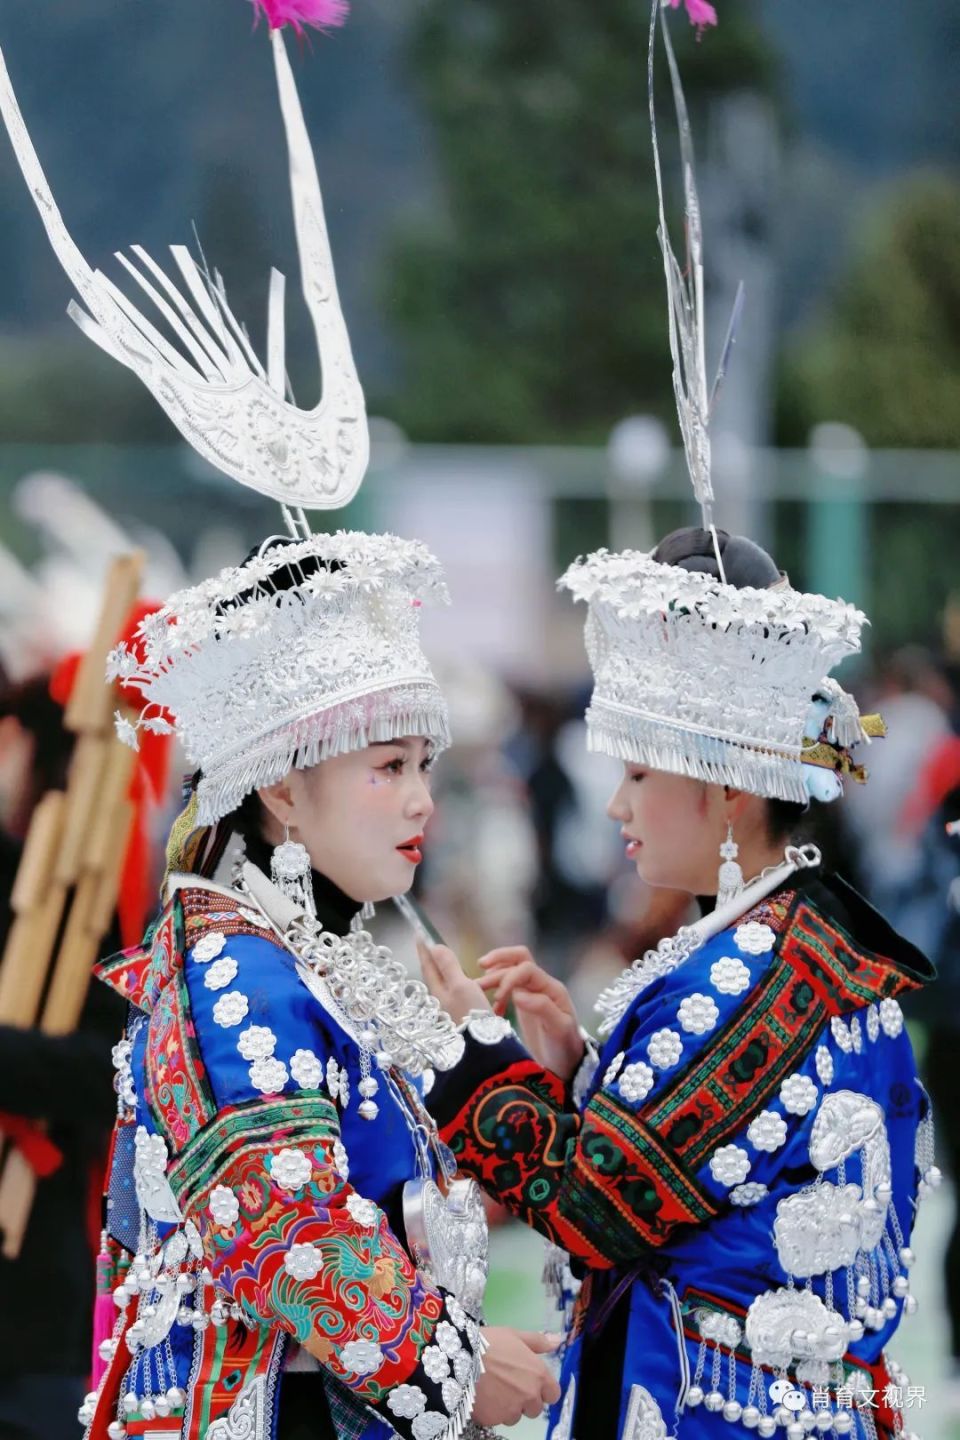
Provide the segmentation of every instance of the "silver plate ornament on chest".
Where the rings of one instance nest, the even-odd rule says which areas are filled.
[[[445,1194],[432,1179],[420,1177],[405,1183],[403,1193],[403,1216],[409,1248],[419,1270],[435,1285],[453,1294],[473,1318],[480,1319],[488,1269],[488,1230],[480,1187],[471,1179],[452,1180]]]

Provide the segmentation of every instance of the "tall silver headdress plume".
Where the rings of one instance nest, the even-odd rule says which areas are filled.
[[[170,246],[179,284],[139,245],[116,257],[150,302],[161,322],[155,325],[103,272],[90,266],[68,232],[33,146],[0,52],[0,110],[51,245],[80,298],[68,311],[84,333],[139,377],[193,448],[231,478],[280,503],[291,538],[288,545],[266,542],[250,560],[175,596],[143,625],[134,648],[121,647],[111,658],[110,673],[137,685],[147,701],[138,723],[159,732],[174,725],[192,762],[203,772],[197,799],[201,824],[223,817],[251,790],[327,757],[405,734],[422,734],[439,746],[449,743],[446,707],[419,643],[419,607],[424,600],[447,598],[438,564],[423,546],[386,536],[311,534],[304,510],[340,508],[356,493],[366,469],[370,447],[364,401],[339,300],[317,171],[281,30],[282,24],[338,24],[347,9],[341,0],[255,0],[267,16],[286,140],[303,298],[312,319],[322,373],[322,396],[315,409],[300,410],[290,397],[285,364],[284,277],[274,269],[269,280],[267,359],[261,362],[228,302],[221,277],[179,245]],[[117,717],[121,737],[136,746],[138,727]]]
[[[836,798],[844,775],[864,776],[849,758],[849,747],[868,736],[854,702],[826,672],[844,657],[858,652],[865,616],[852,606],[778,585],[775,589],[738,588],[727,583],[713,514],[710,421],[733,346],[744,293],[739,288],[714,381],[708,380],[704,326],[703,238],[690,122],[664,9],[678,0],[653,0],[649,33],[648,92],[659,215],[658,237],[664,260],[674,390],[685,455],[704,530],[711,534],[720,579],[661,563],[646,553],[601,551],[574,564],[559,583],[588,605],[586,644],[596,683],[586,718],[590,747],[627,761],[794,802]],[[654,69],[658,28],[663,37],[678,122],[687,248],[686,266],[678,262],[669,236],[656,120]],[[713,23],[702,10],[700,23]]]
[[[738,290],[718,368],[711,385],[708,379],[705,338],[703,242],[702,219],[695,174],[692,130],[677,63],[661,0],[653,0],[648,51],[648,98],[659,216],[658,237],[663,257],[668,303],[669,340],[673,366],[673,385],[683,445],[694,493],[701,508],[704,530],[712,530],[712,509],[714,501],[711,472],[710,420],[735,340],[743,299],[742,284]],[[666,213],[655,104],[655,62],[658,16],[667,58],[676,112],[682,169],[687,256],[685,268],[680,266],[671,243]]]
[[[30,138],[0,52],[0,108],[30,192],[36,203],[50,243],[83,303],[70,302],[69,314],[89,337],[141,379],[189,443],[212,464],[237,481],[287,505],[320,509],[341,507],[356,493],[367,467],[369,448],[364,401],[338,296],[317,171],[280,29],[270,32],[289,157],[291,188],[303,294],[316,333],[324,391],[315,409],[302,411],[287,399],[284,324],[284,276],[274,269],[270,277],[266,364],[261,362],[229,305],[221,277],[201,269],[183,244],[169,247],[185,291],[138,244],[116,254],[183,348],[177,349],[102,271],[91,268],[68,232]]]

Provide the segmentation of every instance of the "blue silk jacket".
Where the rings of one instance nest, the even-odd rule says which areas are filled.
[[[439,1077],[428,1101],[461,1167],[569,1256],[572,1301],[562,1357],[562,1397],[551,1418],[549,1440],[650,1440],[730,1436],[742,1428],[770,1437],[781,1426],[792,1440],[809,1433],[886,1435],[908,1420],[917,1392],[884,1351],[905,1310],[909,1311],[910,1234],[919,1192],[939,1179],[932,1157],[932,1124],[897,997],[933,977],[928,963],[841,881],[813,878],[774,896],[633,996],[590,1075],[580,1075],[576,1093],[532,1060],[516,1037],[468,1036],[468,1053],[455,1069]]]
[[[107,1209],[115,1264],[105,1286],[113,1287],[121,1314],[104,1354],[109,1364],[88,1418],[93,1439],[155,1435],[166,1440],[273,1440],[285,1377],[290,1369],[313,1369],[330,1418],[317,1433],[341,1440],[432,1440],[456,1433],[470,1407],[478,1360],[479,1330],[453,1297],[429,1284],[414,1266],[403,1229],[402,1188],[417,1172],[417,1153],[405,1110],[417,1110],[420,1084],[394,1068],[365,1074],[356,1037],[304,978],[304,972],[261,915],[234,891],[184,875],[142,949],[102,963],[99,976],[132,1003],[132,1022],[118,1053],[120,1100]],[[153,1218],[142,1232],[138,1198]],[[174,1274],[174,1293],[159,1279],[163,1268]],[[156,1316],[142,1309],[144,1291]]]

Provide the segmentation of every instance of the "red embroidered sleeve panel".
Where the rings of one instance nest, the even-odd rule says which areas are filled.
[[[458,1069],[471,1073],[471,1094],[458,1105],[446,1085],[431,1104],[461,1168],[474,1175],[503,1205],[571,1254],[598,1269],[633,1262],[664,1242],[678,1223],[698,1223],[717,1212],[714,1202],[679,1165],[674,1164],[641,1123],[635,1111],[604,1091],[593,1097],[582,1114],[569,1107],[566,1085],[531,1059],[516,1040],[506,1039],[491,1047],[468,1039],[468,1052]]]
[[[256,1322],[279,1325],[367,1403],[381,1410],[396,1429],[430,1405],[449,1415],[461,1407],[473,1382],[479,1332],[453,1299],[426,1286],[377,1205],[359,1194],[343,1177],[347,1167],[335,1106],[325,1097],[301,1093],[224,1110],[185,1148],[168,1174],[182,1210],[200,1229],[214,1281]]]

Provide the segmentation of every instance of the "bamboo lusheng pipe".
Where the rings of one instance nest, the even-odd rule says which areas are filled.
[[[144,559],[141,551],[114,560],[106,582],[104,601],[94,638],[82,659],[64,718],[65,727],[77,734],[66,793],[50,792],[35,808],[11,900],[15,917],[0,966],[0,1022],[28,1028],[39,1022],[44,1033],[66,1034],[77,1026],[86,996],[92,965],[98,955],[114,909],[132,813],[127,796],[134,754],[115,737],[112,721],[115,693],[104,683],[106,660],[138,594]],[[0,1176],[0,1228],[3,1232],[2,1255],[15,1259],[23,1242],[36,1188],[36,1175],[19,1150],[10,1150]],[[64,927],[55,958],[52,952]]]
[[[27,837],[10,900],[14,919],[8,937],[0,970],[0,1023],[29,1027],[35,1022],[47,973],[43,957],[48,957],[52,951],[66,898],[66,886],[54,883],[53,873],[63,832],[66,797],[62,792],[50,791],[38,803],[31,818]]]

